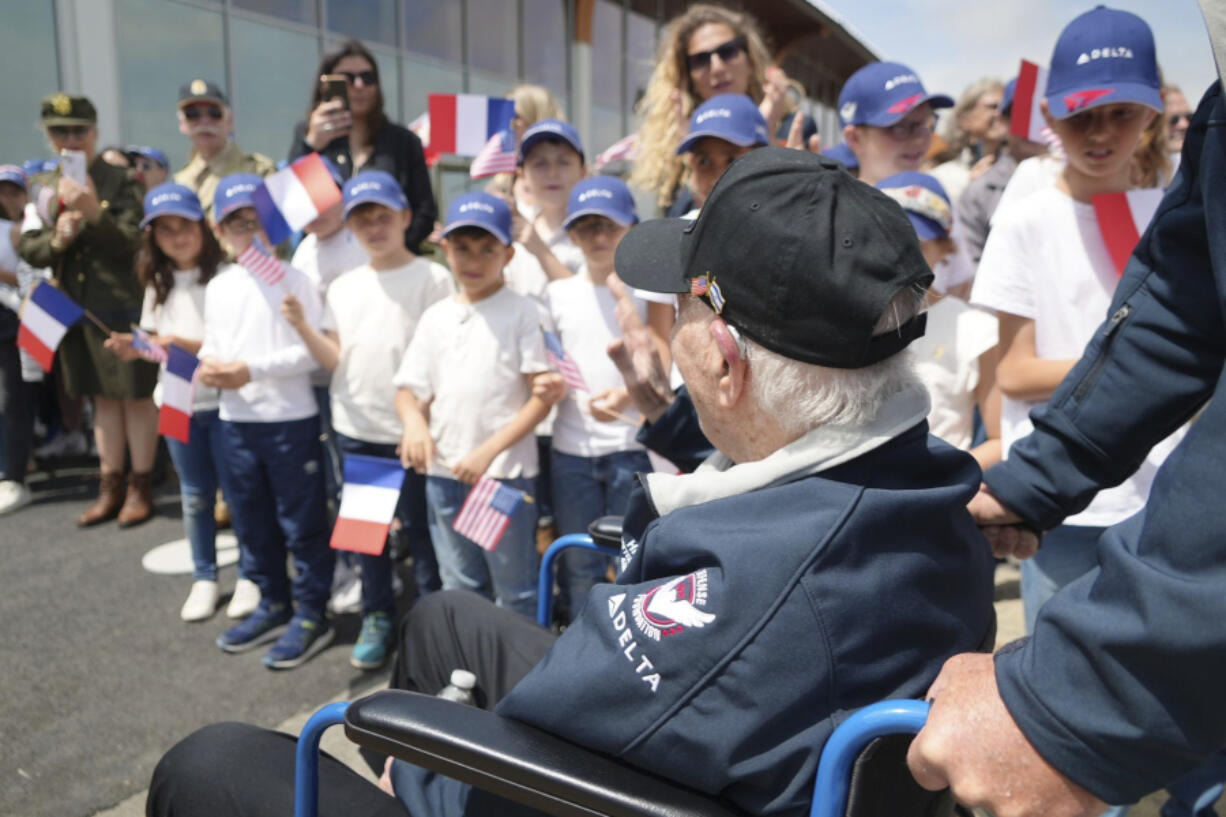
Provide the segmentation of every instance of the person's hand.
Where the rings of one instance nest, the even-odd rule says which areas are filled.
[[[994,495],[986,484],[981,483],[979,490],[968,505],[968,510],[984,534],[997,558],[1013,557],[1023,560],[1034,556],[1039,547],[1039,536],[1031,529],[1023,525],[1021,517],[1006,506]]]
[[[306,143],[317,150],[321,150],[334,140],[349,133],[352,123],[352,115],[346,107],[343,99],[335,98],[318,105],[310,114],[305,138]]]
[[[221,389],[233,390],[238,389],[250,382],[251,378],[247,364],[241,361],[221,362],[213,358],[206,358],[201,362],[199,380],[204,385]]]
[[[627,389],[609,389],[592,396],[589,402],[589,407],[593,418],[601,422],[623,421],[623,410],[628,407],[631,401]]]
[[[518,211],[512,207],[513,240],[522,245],[531,254],[538,257],[549,251],[548,246],[537,230],[533,221],[521,216],[517,222],[516,218]]]
[[[793,117],[785,144],[785,148],[802,150],[807,148],[803,135],[805,116],[803,112],[797,110]]]
[[[298,299],[293,294],[287,293],[283,297],[280,309],[283,316],[290,325],[300,332],[306,321],[304,308]]]
[[[997,157],[993,154],[989,154],[982,157],[974,163],[970,170],[970,179],[973,180],[980,176],[994,165]]]
[[[392,756],[388,756],[386,760],[382,774],[379,779],[378,783],[378,787],[388,795],[395,796],[393,785],[391,780],[390,773],[394,759]]]
[[[80,212],[65,210],[59,214],[56,221],[52,243],[61,249],[71,245],[76,239],[84,227],[86,222],[84,215]]]
[[[397,452],[403,467],[411,469],[422,475],[427,474],[430,465],[436,456],[434,441],[423,423],[406,423],[400,442],[397,447]]]
[[[537,398],[549,405],[555,405],[565,398],[567,391],[565,380],[561,374],[554,372],[546,372],[533,377],[532,384],[532,396]]]
[[[764,95],[759,107],[768,127],[768,133],[773,144],[776,130],[783,117],[789,88],[787,74],[778,66],[773,65],[766,68],[765,75],[765,82],[763,88]]]
[[[78,213],[91,222],[95,221],[101,212],[101,208],[91,180],[87,180],[87,184],[83,186],[74,180],[63,175],[59,180],[57,186],[57,194],[67,210]]]
[[[1003,702],[996,683],[993,656],[985,654],[960,654],[948,660],[927,694],[932,705],[926,722],[910,746],[906,762],[919,785],[934,791],[949,786],[955,799],[966,807],[985,809],[997,817],[1094,817],[1106,809],[1106,804],[1059,772],[1040,755],[1017,726]]]
[[[480,445],[467,454],[449,468],[458,481],[470,485],[475,484],[483,476],[490,466],[497,453],[488,451],[486,445]]]
[[[614,272],[607,278],[607,285],[616,299],[615,314],[623,335],[609,344],[607,354],[617,367],[625,382],[630,402],[641,412],[648,422],[656,422],[672,402],[675,397],[653,336],[640,317],[623,282]]]
[[[112,331],[103,344],[104,347],[122,361],[131,362],[141,358],[132,345],[132,334]]]

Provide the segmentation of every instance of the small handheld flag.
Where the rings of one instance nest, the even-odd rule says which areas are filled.
[[[501,131],[509,129],[514,115],[514,100],[467,94],[430,94],[428,98],[430,137],[429,148],[436,153],[475,157],[493,136]]]
[[[1041,103],[1046,89],[1048,70],[1032,62],[1022,59],[1017,79],[1010,116],[1010,131],[1017,137],[1044,144],[1048,140],[1043,132],[1047,126],[1041,111]]]
[[[510,522],[511,517],[526,498],[522,492],[483,475],[470,491],[453,525],[455,531],[468,538],[485,550],[492,551],[496,548]]]
[[[577,391],[588,392],[588,387],[576,363],[566,353],[558,335],[543,329],[546,349],[546,357],[548,365],[559,372],[568,386]]]
[[[637,133],[632,133],[618,141],[597,156],[593,162],[593,169],[599,170],[616,161],[633,159],[637,153],[638,141]]]
[[[56,350],[66,332],[84,315],[84,310],[69,297],[47,282],[41,280],[32,291],[22,310],[17,344],[34,358],[45,372],[51,372]]]
[[[285,270],[279,259],[265,248],[261,240],[257,236],[247,248],[237,256],[237,262],[252,273],[259,280],[268,285],[276,285],[284,278]]]
[[[470,167],[470,178],[475,179],[487,177],[500,173],[514,172],[517,167],[517,148],[515,134],[510,130],[504,130],[493,135],[473,160]]]
[[[194,378],[200,362],[198,358],[178,345],[172,343],[167,352],[166,366],[161,376],[162,394],[162,404],[159,414],[158,433],[187,444],[190,437],[190,425],[194,403]]]
[[[1165,193],[1162,189],[1144,189],[1126,192],[1093,195],[1092,202],[1101,234],[1117,270],[1117,274],[1122,276],[1128,261],[1153,217]]]
[[[279,244],[314,220],[323,212],[342,201],[342,193],[319,154],[312,153],[300,158],[287,167],[265,178],[263,184],[252,193],[255,208],[270,242],[274,245]]]
[[[430,147],[430,119],[428,109],[407,125],[408,129],[416,135],[422,143],[425,161],[428,168],[433,168],[441,158],[441,154]]]
[[[163,347],[155,342],[149,334],[139,327],[133,327],[132,338],[132,347],[144,359],[160,364],[168,362],[168,353]]]
[[[347,454],[344,459],[343,489],[337,519],[329,545],[334,549],[377,555],[383,551],[399,499],[406,472],[398,460],[353,454]]]

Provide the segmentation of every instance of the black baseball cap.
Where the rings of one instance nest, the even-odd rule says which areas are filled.
[[[199,102],[213,102],[228,107],[228,100],[224,92],[216,83],[200,78],[195,78],[181,86],[179,91],[178,108],[181,109],[188,105]]]
[[[910,222],[899,205],[878,190],[851,177],[836,161],[804,151],[764,147],[735,161],[716,184],[697,219],[659,219],[642,223],[625,235],[616,252],[615,268],[629,286],[648,291],[696,294],[731,325],[762,346],[792,359],[833,368],[861,368],[891,357],[924,333],[926,318],[922,313],[895,330],[874,336],[873,331],[891,300],[907,287],[927,288],[933,279]]]

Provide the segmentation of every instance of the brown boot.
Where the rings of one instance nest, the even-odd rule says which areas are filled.
[[[152,476],[150,472],[141,473],[133,472],[129,475],[127,494],[123,505],[118,514],[118,524],[122,529],[140,524],[148,520],[153,514],[152,487]]]
[[[76,524],[80,527],[88,527],[111,519],[115,517],[124,501],[122,473],[109,473],[103,472],[100,477],[99,494],[97,500],[76,519]]]

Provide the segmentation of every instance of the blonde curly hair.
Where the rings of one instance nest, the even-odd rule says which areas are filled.
[[[689,38],[701,27],[708,24],[724,24],[746,40],[749,60],[752,66],[748,94],[757,104],[763,100],[766,69],[770,63],[770,53],[757,23],[751,15],[716,5],[697,2],[669,23],[662,36],[655,67],[636,112],[641,117],[637,153],[629,180],[630,184],[654,192],[660,207],[665,210],[672,203],[683,174],[683,163],[675,152],[685,134],[689,117],[699,101],[691,85],[687,57]],[[681,93],[681,119],[677,115],[672,96],[674,90]]]

